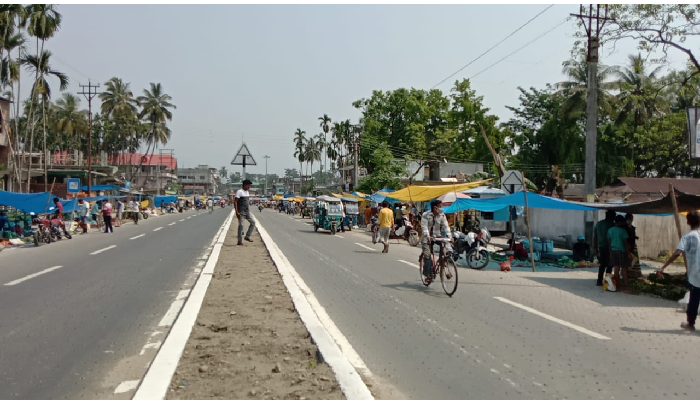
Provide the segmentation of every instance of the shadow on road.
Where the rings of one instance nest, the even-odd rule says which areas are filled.
[[[545,285],[571,293],[597,303],[604,307],[657,307],[673,309],[677,308],[678,304],[673,301],[654,298],[641,295],[629,295],[622,292],[607,292],[602,290],[602,287],[595,286],[595,280],[591,279],[582,279],[570,277],[562,277],[524,276],[524,278]]]
[[[410,282],[406,281],[402,283],[380,285],[383,287],[385,287],[400,291],[409,291],[420,292],[436,297],[446,297],[446,296],[439,286],[440,285],[439,281],[437,282],[433,282],[433,284],[437,283],[440,290],[441,291],[437,291],[437,288],[426,287],[420,283],[414,282]]]
[[[697,332],[691,332],[685,331],[680,328],[676,329],[660,330],[651,330],[641,329],[626,327],[620,327],[621,330],[626,332],[643,333],[658,334],[681,335],[681,336],[688,335],[697,335]]]

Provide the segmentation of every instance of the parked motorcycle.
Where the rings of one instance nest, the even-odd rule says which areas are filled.
[[[408,216],[404,215],[402,218],[404,223],[401,226],[395,225],[393,233],[390,238],[400,238],[406,240],[410,245],[415,247],[419,244],[420,240],[418,232],[413,227]]]
[[[59,240],[63,237],[68,239],[72,239],[72,235],[68,232],[65,225],[63,221],[56,217],[52,217],[50,221],[50,235],[57,240]]]
[[[31,213],[32,219],[33,241],[35,246],[39,246],[39,242],[51,243],[52,240],[50,232],[50,221],[46,218],[37,216],[33,213]]]
[[[478,233],[474,232],[470,232],[466,234],[456,231],[452,233],[455,240],[452,256],[456,262],[463,254],[468,266],[473,269],[482,269],[487,266],[490,260],[490,255],[487,246],[491,239],[491,235],[487,228],[482,228]]]

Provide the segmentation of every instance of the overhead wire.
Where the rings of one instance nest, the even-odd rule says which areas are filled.
[[[430,88],[432,89],[440,85],[460,72],[484,56],[511,37],[516,33],[529,24],[549,9],[554,6],[554,4],[550,5],[513,31],[505,37],[500,41],[491,47],[471,61],[432,87]]]

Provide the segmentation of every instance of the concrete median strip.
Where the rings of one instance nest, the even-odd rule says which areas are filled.
[[[137,390],[132,400],[147,400],[162,399],[166,397],[170,383],[174,374],[200,310],[208,287],[212,279],[213,268],[218,260],[221,247],[231,224],[235,213],[231,212],[213,240],[214,247],[207,261],[207,267],[203,270],[181,309],[168,335],[159,350]],[[184,293],[182,291],[178,297],[182,297]],[[172,311],[168,310],[166,316]]]
[[[369,370],[344,336],[335,325],[288,260],[262,226],[257,218],[253,217],[256,222],[257,229],[293,301],[295,308],[322,355],[324,360],[333,370],[343,393],[348,400],[358,400],[375,399],[362,379],[356,368],[369,375]]]

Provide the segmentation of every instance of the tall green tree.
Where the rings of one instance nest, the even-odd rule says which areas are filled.
[[[324,168],[328,169],[327,168],[328,148],[329,143],[328,140],[328,135],[330,128],[332,120],[327,114],[323,114],[323,116],[319,117],[319,125],[322,129],[323,133],[323,141],[319,144],[322,146],[322,150],[324,154]]]
[[[563,73],[569,80],[557,83],[557,87],[563,95],[567,97],[567,101],[564,105],[564,110],[569,118],[581,118],[585,117],[585,113],[588,90],[588,76],[587,55],[585,51],[579,51],[574,58],[567,60],[563,63]],[[598,63],[597,82],[598,114],[600,120],[614,115],[615,105],[615,100],[610,91],[618,88],[615,82],[609,81],[615,70],[615,69]]]
[[[311,170],[313,174],[313,165],[316,160],[320,162],[321,158],[321,150],[318,144],[318,136],[322,136],[320,135],[317,136],[313,136],[308,138],[305,143],[304,154],[304,158],[307,162],[311,164]]]
[[[373,157],[375,161],[375,166],[373,172],[367,177],[359,181],[357,190],[369,192],[373,192],[383,188],[394,189],[398,189],[402,186],[400,176],[405,175],[405,169],[399,164],[394,161],[394,157],[387,144],[381,143],[373,152]]]
[[[55,127],[57,132],[67,140],[60,140],[58,144],[62,146],[62,150],[66,150],[79,148],[81,143],[81,138],[87,137],[88,127],[88,122],[86,110],[80,110],[80,99],[75,95],[68,93],[64,93],[62,98],[56,101]]]
[[[306,161],[305,156],[305,150],[306,132],[298,128],[295,132],[293,141],[295,145],[294,157],[299,161],[300,167],[299,172],[301,175],[302,169],[302,164]],[[300,177],[300,183],[303,184],[303,181]]]
[[[147,130],[147,135],[145,139],[147,147],[146,152],[153,154],[158,144],[166,144],[170,138],[171,132],[167,125],[167,121],[172,121],[172,113],[171,109],[176,109],[175,105],[171,103],[172,99],[171,96],[165,93],[160,83],[150,83],[150,89],[143,89],[143,95],[138,97],[137,101],[141,109],[138,117],[146,122]]]

